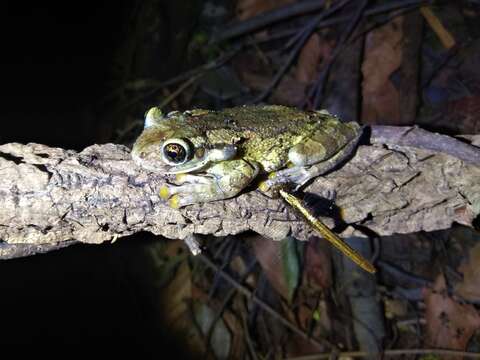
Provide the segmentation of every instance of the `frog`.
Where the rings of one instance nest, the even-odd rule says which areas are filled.
[[[217,110],[194,109],[182,112],[176,111],[165,114],[156,106],[146,112],[143,131],[135,141],[131,153],[134,162],[145,170],[166,176],[168,180],[159,190],[159,196],[171,207],[177,209],[189,205],[233,198],[259,180],[256,188],[266,194],[287,184],[294,185],[297,190],[314,178],[329,172],[347,159],[354,152],[362,133],[362,128],[357,122],[344,122],[327,111],[305,111],[281,105],[249,105]]]

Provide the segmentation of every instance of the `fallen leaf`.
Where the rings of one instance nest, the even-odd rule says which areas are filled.
[[[296,310],[297,316],[297,323],[302,330],[308,330],[313,317],[314,310],[313,310],[308,306],[306,304],[302,303],[303,304],[299,304]]]
[[[292,307],[287,308],[285,304],[283,304],[283,313],[288,320],[296,325],[306,333],[308,333],[314,338],[321,338],[328,335],[328,330],[323,325],[331,322],[326,311],[326,304],[322,299],[318,304],[317,309],[313,308],[300,299],[300,302],[294,307],[295,313],[292,312]],[[307,339],[296,334],[290,334],[288,342],[285,346],[285,358],[305,356],[327,351],[322,346],[318,346]]]
[[[366,37],[365,48],[365,55],[362,67],[363,80],[362,85],[362,96],[363,100],[362,109],[362,119],[364,123],[373,124],[379,123],[386,124],[395,124],[399,119],[399,93],[390,80],[391,74],[401,66],[402,52],[402,41],[403,37],[402,26],[403,17],[397,17],[384,25],[368,33]]]
[[[253,239],[252,244],[255,256],[259,262],[267,278],[272,286],[277,292],[281,296],[285,299],[288,299],[288,287],[286,283],[285,278],[283,275],[281,256],[281,243],[277,241],[273,241],[259,236]]]
[[[265,90],[270,84],[274,75],[271,65],[266,63],[253,53],[240,54],[232,63],[236,72],[241,81],[253,91],[261,92]],[[293,107],[301,105],[305,98],[307,84],[301,82],[295,79],[293,73],[287,73],[282,78],[279,83],[272,91],[269,102],[281,105],[293,106]]]
[[[458,284],[455,289],[455,292],[466,300],[480,302],[480,244],[478,244],[469,251],[468,261],[463,263],[458,270],[463,273],[463,281]]]
[[[299,253],[297,249],[297,241],[294,237],[289,237],[281,241],[282,273],[283,271],[284,281],[286,282],[288,291],[288,295],[287,299],[290,304],[293,299],[294,295],[299,283],[300,277],[300,262]]]
[[[239,20],[245,20],[265,12],[270,11],[279,7],[286,5],[290,3],[295,2],[295,0],[238,0],[236,3],[236,15]]]
[[[309,83],[316,77],[318,64],[320,63],[323,53],[322,55],[321,39],[317,33],[313,33],[309,38],[303,47],[298,57],[297,65],[295,75],[295,79],[300,82],[305,83]]]
[[[275,89],[274,88],[270,98],[270,102],[275,104],[291,106],[298,106],[305,100],[306,84],[300,82],[296,80],[290,75],[286,74],[281,80]],[[261,91],[265,90],[269,85],[271,81],[271,76],[258,74],[250,72],[243,72],[240,76],[247,86],[249,86],[252,90]]]
[[[324,289],[330,287],[332,282],[331,275],[331,262],[329,257],[327,248],[321,244],[326,244],[325,240],[320,242],[319,238],[311,237],[307,243],[305,253],[305,272],[307,277],[308,283]]]
[[[184,342],[186,348],[193,354],[201,354],[206,352],[204,339],[196,327],[191,325],[193,321],[189,305],[192,299],[192,293],[191,270],[186,259],[179,266],[174,277],[168,285],[162,289],[162,313],[164,317],[166,328],[179,339]]]
[[[175,276],[165,289],[163,291],[165,302],[165,314],[167,323],[171,326],[179,321],[177,320],[188,312],[188,301],[192,296],[191,272],[186,260],[181,263],[176,272]]]
[[[448,102],[446,107],[446,111],[442,112],[445,118],[443,120],[448,127],[457,133],[470,134],[476,134],[480,132],[480,120],[478,115],[480,110],[480,96],[476,95],[472,96],[469,96],[456,100]],[[439,121],[442,121],[442,117],[440,117]]]
[[[232,335],[229,330],[223,319],[224,318],[216,319],[216,312],[204,303],[199,303],[197,302],[193,304],[193,314],[195,318],[195,322],[205,338],[211,331],[210,340],[210,346],[217,359],[225,359],[230,358],[230,354],[232,342]],[[214,329],[211,329],[212,325]],[[194,327],[193,323],[191,326]]]
[[[309,340],[292,333],[285,350],[286,352],[286,357],[299,357],[312,354],[318,353],[324,351],[316,345],[312,343]],[[304,304],[299,304],[297,310],[296,309],[297,317],[296,323],[303,331],[307,332],[311,331],[312,324],[313,318],[313,310]],[[312,334],[313,337],[318,334]]]
[[[428,346],[457,350],[465,350],[468,342],[471,337],[480,327],[480,315],[474,306],[458,303],[448,295],[444,276],[441,274],[437,278],[432,289],[424,289],[423,293],[426,307],[426,311],[425,315],[426,321]]]
[[[241,354],[244,354],[246,345],[245,334],[244,328],[242,327],[241,320],[236,317],[242,316],[242,315],[237,313],[233,313],[227,310],[223,311],[222,318],[230,331],[232,335],[232,342],[231,349],[230,353],[235,355],[235,357],[240,358],[246,358]],[[246,310],[244,310],[244,316],[247,317]]]

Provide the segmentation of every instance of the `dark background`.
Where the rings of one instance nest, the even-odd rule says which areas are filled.
[[[33,257],[0,262],[0,344],[3,357],[8,348],[18,357],[26,352],[35,356],[48,355],[95,357],[99,355],[114,357],[132,354],[141,358],[149,357],[155,353],[156,359],[172,351],[181,359],[183,354],[159,324],[157,315],[161,304],[152,304],[148,286],[148,264],[138,267],[147,258],[143,250],[155,239],[145,234],[115,243],[97,246],[78,245],[59,251]],[[0,143],[15,142],[34,142],[78,150],[102,140],[109,140],[110,134],[99,135],[101,117],[106,111],[98,101],[108,92],[114,79],[114,57],[125,38],[125,23],[129,13],[136,5],[135,1],[97,2],[29,2],[10,1],[2,3],[0,26],[0,61],[1,97],[0,116],[1,122]]]
[[[1,54],[0,63],[2,94],[1,108],[2,130],[0,136],[0,142],[37,142],[52,145],[79,149],[89,144],[93,135],[94,128],[82,123],[92,105],[105,89],[115,48],[120,40],[117,35],[122,27],[121,2],[116,5],[100,2],[91,7],[86,3],[58,3],[48,2],[28,3],[11,1],[3,5],[1,27]]]

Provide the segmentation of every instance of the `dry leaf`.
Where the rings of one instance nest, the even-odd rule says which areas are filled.
[[[307,242],[305,253],[305,271],[309,284],[322,288],[327,288],[331,286],[332,279],[331,278],[331,262],[325,246],[321,246],[322,241],[314,237]]]
[[[274,74],[271,66],[262,61],[252,53],[246,53],[238,56],[233,63],[236,72],[241,81],[252,90],[259,92],[264,91],[270,84]],[[298,106],[304,102],[307,85],[294,79],[293,74],[287,73],[282,78],[277,86],[273,90],[269,102],[281,105]]]
[[[469,253],[468,262],[463,263],[460,267],[459,271],[462,272],[464,277],[462,282],[458,284],[455,289],[456,293],[461,296],[465,299],[471,301],[480,302],[480,244],[478,244],[472,248]]]
[[[277,292],[281,296],[285,299],[288,299],[288,289],[283,272],[281,253],[281,243],[277,241],[272,241],[262,237],[258,236],[252,242],[254,253],[271,285]]]
[[[295,307],[295,313],[292,312],[292,307],[287,307],[283,303],[283,313],[288,320],[296,325],[305,332],[310,333],[312,337],[320,338],[326,335],[325,330],[324,323],[330,323],[330,320],[326,312],[325,303],[324,301],[320,301],[318,309],[313,309],[302,301],[297,305]],[[296,334],[290,334],[288,343],[285,346],[285,352],[286,358],[295,357],[299,357],[312,354],[318,354],[319,352],[323,352],[327,349],[318,346],[307,339]],[[315,321],[315,312],[318,312],[320,326],[311,321]]]
[[[305,99],[306,85],[294,79],[289,75],[285,75],[274,90],[270,98],[270,102],[275,104],[291,106],[299,106],[303,101]],[[266,75],[261,75],[249,72],[245,72],[240,75],[245,84],[253,90],[260,91],[265,90],[270,83],[272,78]]]
[[[169,330],[173,334],[184,341],[185,347],[193,354],[201,354],[205,352],[205,343],[201,335],[196,327],[192,326],[193,318],[192,320],[189,304],[192,298],[191,270],[186,259],[179,266],[172,280],[162,291],[162,311],[165,321],[165,325]]]
[[[202,334],[204,338],[210,333],[210,336],[208,346],[214,353],[214,359],[229,359],[231,354],[232,336],[233,337],[230,331],[226,325],[222,317],[217,320],[217,311],[203,302],[196,302],[191,305],[195,323]],[[197,328],[195,325],[191,324],[191,328]]]
[[[163,291],[165,302],[165,314],[168,326],[172,326],[178,322],[179,318],[188,314],[188,304],[187,300],[191,299],[192,295],[191,273],[187,262],[185,259],[180,265],[173,279]]]
[[[317,67],[321,59],[322,55],[321,41],[319,36],[317,33],[313,33],[303,47],[299,55],[297,65],[295,76],[296,80],[303,83],[308,83],[314,79],[317,73]]]
[[[402,39],[403,37],[402,26],[403,17],[397,17],[386,24],[368,33],[366,40],[364,61],[362,65],[363,80],[362,87],[362,96],[363,100],[362,109],[362,119],[364,123],[373,124],[377,123],[390,124],[395,124],[399,119],[399,96],[398,92],[390,80],[391,74],[401,65],[402,53]]]
[[[445,279],[442,273],[438,276],[432,289],[424,289],[423,293],[426,307],[427,338],[428,346],[457,350],[465,350],[467,344],[470,338],[480,327],[480,316],[474,306],[470,305],[461,304],[452,299],[447,292]]]
[[[245,341],[244,331],[241,322],[237,317],[241,315],[233,313],[227,310],[224,310],[222,317],[230,331],[233,337],[232,339],[231,354],[235,354],[236,357],[240,358],[244,358],[243,354],[245,353],[246,339]],[[247,316],[247,314],[244,315]]]
[[[260,14],[264,12],[270,11],[279,7],[295,2],[295,0],[238,0],[236,6],[236,15],[239,20],[245,20]]]
[[[480,96],[474,95],[455,100],[447,103],[447,109],[443,113],[443,117],[440,117],[439,121],[445,123],[449,128],[458,133],[469,134],[475,134],[480,132],[480,119],[478,115],[480,110]]]

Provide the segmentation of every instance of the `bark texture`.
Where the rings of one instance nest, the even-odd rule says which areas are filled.
[[[229,200],[189,206],[178,210],[169,208],[158,196],[158,191],[165,180],[158,174],[145,173],[131,161],[128,147],[111,144],[90,146],[79,153],[38,144],[8,143],[0,147],[0,259],[55,249],[74,242],[97,243],[108,241],[140,231],[148,231],[169,238],[184,238],[194,233],[199,234],[228,235],[250,230],[277,241],[290,234],[302,240],[307,239],[312,232],[281,199],[272,199],[253,189]],[[316,179],[306,188],[304,192],[321,194],[328,190],[336,190],[336,204],[341,208],[345,222],[364,226],[380,235],[444,229],[456,222],[470,226],[480,212],[480,149],[451,138],[422,131],[421,136],[430,135],[435,142],[447,140],[459,146],[466,146],[471,153],[465,161],[435,150],[423,150],[406,146],[389,146],[384,144],[395,128],[390,126],[384,132],[380,127],[372,132],[374,145],[361,145],[353,158],[338,170]],[[402,133],[414,138],[416,128],[397,128],[396,141],[401,143]],[[472,136],[472,143],[479,143],[480,136]],[[351,235],[353,231],[350,226],[342,235]]]

